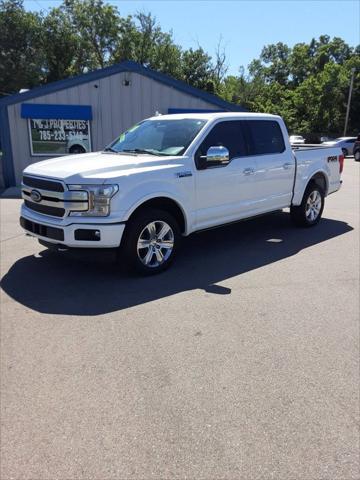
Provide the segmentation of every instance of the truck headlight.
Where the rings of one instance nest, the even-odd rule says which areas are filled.
[[[117,193],[118,189],[118,185],[105,185],[68,185],[69,190],[84,191],[88,191],[88,197],[89,207],[87,211],[78,211],[70,212],[70,216],[94,216],[99,217],[108,216],[110,213],[110,201],[113,196]]]

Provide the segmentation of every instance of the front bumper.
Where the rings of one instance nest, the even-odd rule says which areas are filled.
[[[35,237],[42,241],[56,245],[63,245],[70,248],[110,248],[119,247],[125,227],[125,223],[72,223],[67,225],[63,225],[53,222],[49,219],[44,220],[40,220],[38,215],[34,216],[27,214],[26,209],[22,209],[20,220],[20,224],[25,231],[30,235]],[[92,238],[86,240],[83,238]]]

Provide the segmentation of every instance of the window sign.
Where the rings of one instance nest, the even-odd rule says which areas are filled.
[[[55,119],[50,119],[28,118],[31,153],[32,155],[41,156],[41,155],[48,156],[54,155],[54,156],[79,153],[91,152],[91,144],[89,120]]]

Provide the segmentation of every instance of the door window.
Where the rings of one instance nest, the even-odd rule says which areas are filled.
[[[257,155],[281,153],[285,151],[285,145],[282,133],[278,122],[266,120],[253,120],[246,122],[249,130],[250,142],[250,155]]]
[[[215,146],[221,146],[226,147],[229,151],[229,156],[230,162],[233,158],[245,156],[248,154],[244,134],[244,121],[227,121],[216,124],[203,141],[195,155],[196,164],[198,169],[210,168],[215,166],[219,166],[222,164],[217,165],[212,162],[210,167],[206,161],[206,155],[209,148]]]

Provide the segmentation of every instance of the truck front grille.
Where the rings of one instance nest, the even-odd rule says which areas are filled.
[[[23,178],[23,185],[30,187],[33,189],[41,189],[54,192],[64,192],[64,187],[62,183],[61,182],[45,179],[32,177],[24,175]]]
[[[65,209],[35,203],[25,199],[24,202],[27,208],[43,214],[58,217],[63,217],[65,214]]]
[[[88,192],[84,190],[73,191],[67,189],[66,185],[59,181],[35,177],[24,175],[22,185],[22,197],[27,208],[41,214],[54,217],[61,218],[70,214],[70,212],[78,212],[87,211],[89,207],[88,198]]]

